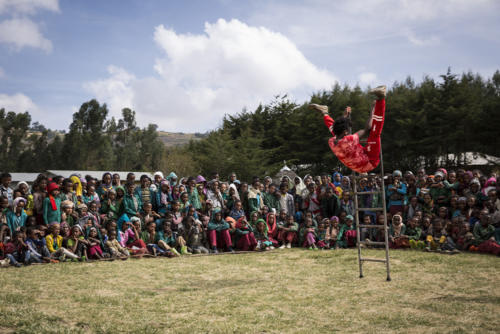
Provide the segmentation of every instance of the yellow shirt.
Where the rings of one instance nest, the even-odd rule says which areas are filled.
[[[45,237],[47,247],[50,252],[53,253],[55,252],[62,247],[62,245],[63,237],[59,235],[57,236],[55,242],[54,240],[54,236],[51,234],[50,234]]]

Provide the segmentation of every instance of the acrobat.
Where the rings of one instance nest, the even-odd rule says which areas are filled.
[[[328,107],[324,105],[310,104],[310,108],[318,110],[322,112],[324,116],[324,123],[329,129],[333,136],[329,141],[329,145],[331,149],[340,161],[349,168],[359,173],[365,173],[370,171],[377,167],[380,161],[381,137],[385,116],[385,106],[386,86],[380,86],[371,90],[370,93],[376,96],[377,100],[365,128],[353,134],[350,134],[350,118],[351,108],[347,107],[343,116],[334,121],[328,114]],[[360,143],[360,139],[367,135],[368,134],[367,144],[363,147]]]

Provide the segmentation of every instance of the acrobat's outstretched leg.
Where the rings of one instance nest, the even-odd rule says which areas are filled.
[[[372,165],[375,167],[380,163],[380,157],[381,135],[385,118],[385,86],[375,88],[372,92],[378,97],[370,120],[371,125],[370,132],[367,140],[367,144],[364,149]]]

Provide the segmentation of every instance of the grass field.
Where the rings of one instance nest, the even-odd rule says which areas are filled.
[[[393,282],[386,282],[384,264],[370,263],[365,265],[365,278],[358,279],[356,250],[314,251],[291,249],[260,253],[168,259],[162,258],[107,262],[73,263],[0,269],[0,333],[20,332],[33,333],[57,332],[78,333],[112,333],[119,332],[142,333],[399,333],[498,333],[500,309],[500,258],[475,254],[446,255],[408,251],[391,251]],[[383,251],[365,250],[369,257],[383,257]]]

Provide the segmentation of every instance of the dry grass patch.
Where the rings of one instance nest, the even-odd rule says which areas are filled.
[[[293,249],[261,253],[168,259],[149,259],[81,264],[69,263],[0,270],[0,279],[4,286],[0,294],[0,333],[9,331],[47,333],[51,332],[92,333],[138,332],[149,333],[336,333],[399,333],[444,333],[497,332],[497,316],[500,312],[500,293],[496,287],[500,271],[499,258],[474,254],[461,254],[453,256],[405,251],[391,251],[393,282],[385,282],[384,265],[372,263],[365,265],[365,278],[358,279],[356,250],[312,251]],[[383,252],[368,249],[367,256],[382,257]]]

